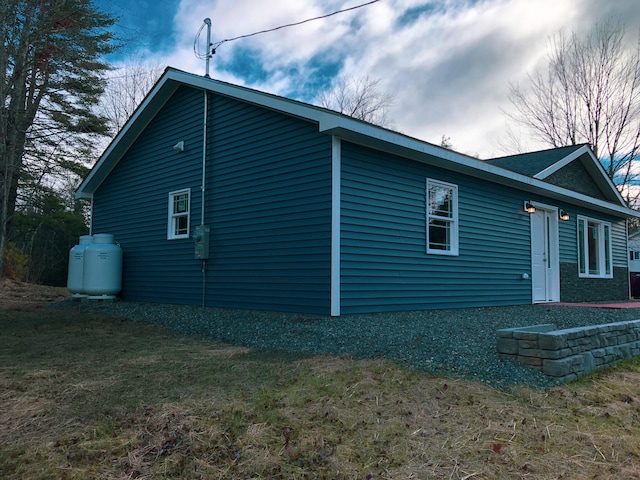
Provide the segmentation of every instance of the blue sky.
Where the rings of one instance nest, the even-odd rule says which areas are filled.
[[[439,145],[442,135],[450,137],[454,150],[486,158],[512,153],[500,146],[506,138],[509,84],[525,84],[528,73],[544,66],[550,37],[562,29],[566,32],[587,33],[596,21],[610,16],[627,23],[630,43],[636,43],[640,18],[639,0],[380,0],[375,4],[305,24],[222,44],[211,60],[210,75],[214,78],[313,103],[319,91],[338,79],[368,76],[379,79],[384,90],[396,93],[395,101],[389,115],[398,131]],[[360,0],[95,0],[98,7],[120,17],[115,29],[125,46],[109,60],[117,65],[142,57],[154,65],[169,66],[204,75],[205,65],[193,53],[194,39],[205,17],[211,18],[213,42],[300,21],[366,3]],[[541,147],[530,141],[527,146],[531,149]]]

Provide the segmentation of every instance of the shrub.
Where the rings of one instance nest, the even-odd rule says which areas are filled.
[[[23,253],[21,249],[17,247],[14,243],[9,242],[6,247],[4,253],[4,274],[11,279],[18,281],[23,281],[26,277],[29,271],[29,260],[27,255]]]

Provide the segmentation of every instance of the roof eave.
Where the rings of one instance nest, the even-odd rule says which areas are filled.
[[[395,132],[350,118],[344,115],[292,100],[168,68],[103,154],[77,191],[76,198],[90,198],[144,129],[181,84],[207,90],[318,123],[320,132],[336,135],[350,141],[450,170],[470,175],[513,187],[515,182],[521,190],[542,194],[574,204],[587,206],[593,209],[622,216],[632,216],[640,218],[640,213],[628,208],[613,185],[616,195],[615,201],[619,204],[603,201],[549,184],[537,178],[533,178],[491,165],[478,159]],[[589,148],[585,146],[586,150],[580,149],[575,152],[590,152]],[[599,165],[594,156],[590,153],[592,159]]]
[[[159,80],[134,112],[103,153],[87,176],[76,191],[76,198],[91,198],[93,194],[144,129],[175,91],[178,87],[177,83],[171,81],[170,76],[165,73]]]
[[[104,180],[140,134],[180,85],[184,85],[214,92],[218,94],[240,99],[247,102],[309,120],[318,122],[323,113],[323,109],[238,86],[225,83],[174,69],[169,67],[107,148],[76,192],[76,198],[90,198]]]
[[[352,124],[346,119],[327,116],[320,121],[320,132],[336,135],[351,142],[374,148],[449,170],[470,175],[507,186],[515,187],[527,192],[539,194],[578,206],[582,206],[600,212],[622,217],[640,217],[640,212],[628,208],[618,194],[619,204],[601,200],[550,184],[541,180],[498,167],[468,156],[389,131],[363,124]]]

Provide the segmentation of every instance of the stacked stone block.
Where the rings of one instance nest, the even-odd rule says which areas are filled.
[[[497,352],[540,370],[543,374],[557,378],[564,382],[572,381],[597,369],[605,367],[617,361],[635,356],[640,355],[640,320],[622,322],[557,330],[554,324],[546,324],[520,328],[502,329],[498,331]]]

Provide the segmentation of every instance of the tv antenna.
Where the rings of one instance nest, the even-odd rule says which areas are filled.
[[[339,14],[362,8],[379,2],[381,0],[370,0],[365,3],[335,11],[330,13],[310,18],[300,21],[279,26],[272,28],[230,38],[219,41],[214,44],[211,43],[211,19],[205,18],[203,24],[198,31],[194,40],[194,52],[197,58],[206,60],[206,72],[205,76],[209,78],[209,59],[216,53],[216,49],[225,43],[258,35],[271,32],[290,27],[301,25],[313,21],[327,18]],[[199,49],[200,36],[206,24],[207,28],[207,45],[204,54]]]
[[[205,77],[209,78],[209,66],[211,57],[215,54],[215,49],[212,48],[211,37],[211,28],[212,24],[210,18],[205,18],[202,24],[195,37],[194,42],[194,52],[197,58],[205,60]],[[206,42],[206,46],[204,54],[199,47],[200,36],[205,26],[207,27]]]

